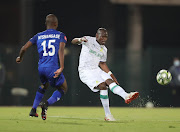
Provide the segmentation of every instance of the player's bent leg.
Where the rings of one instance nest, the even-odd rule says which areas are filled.
[[[61,90],[59,89],[63,90],[64,93],[66,93],[68,89],[66,78],[63,83],[60,87],[56,88],[58,89]]]
[[[64,96],[64,93],[62,89],[57,89],[59,90],[54,91],[52,95],[47,101],[43,102],[41,107],[42,109],[42,111],[41,116],[43,120],[46,120],[46,118],[48,106],[53,104],[58,101],[59,101],[62,96],[63,94]]]
[[[67,92],[67,83],[65,79],[63,83],[61,86],[56,87],[57,89],[47,101],[42,103],[42,107],[41,105],[42,111],[41,116],[43,120],[46,120],[47,110],[49,105],[51,105],[60,100],[60,99],[64,94],[65,93]]]
[[[44,95],[46,88],[47,90],[48,84],[48,83],[44,84],[43,86],[43,84],[39,87],[36,93],[36,94],[33,104],[32,108],[29,114],[29,116],[34,117],[38,117],[38,114],[36,112],[37,107],[41,101]]]
[[[61,96],[63,96],[67,91],[67,85],[66,78],[61,86],[57,86],[56,88],[57,88],[56,92],[55,90],[51,97],[47,100],[49,106],[50,105],[51,105],[60,100]]]

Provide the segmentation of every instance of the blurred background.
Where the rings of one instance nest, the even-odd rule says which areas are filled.
[[[127,92],[136,91],[140,91],[140,98],[129,106],[136,107],[144,107],[147,102],[152,102],[155,107],[175,107],[180,106],[179,98],[180,94],[171,87],[171,85],[161,86],[156,81],[156,75],[159,70],[164,69],[169,69],[173,64],[173,57],[180,57],[180,6],[180,0],[143,0],[75,0],[14,0],[2,0],[0,4],[0,30],[0,91],[0,105],[15,105],[32,106],[36,91],[40,84],[37,67],[38,67],[38,54],[35,46],[31,48],[27,51],[22,64],[16,64],[15,60],[19,53],[20,49],[32,36],[41,31],[45,30],[45,16],[51,13],[55,14],[59,20],[59,25],[58,29],[66,34],[68,41],[66,47],[65,65],[64,74],[67,80],[69,90],[66,95],[58,102],[54,105],[67,106],[102,106],[99,97],[99,93],[92,93],[89,88],[80,81],[77,70],[81,46],[71,45],[71,40],[76,37],[81,37],[85,35],[95,36],[96,31],[100,27],[104,27],[108,30],[109,38],[106,46],[108,49],[108,59],[107,64],[118,80],[120,84]],[[121,98],[109,92],[110,106],[127,106]],[[50,86],[45,95],[44,99],[48,99],[55,89]]]

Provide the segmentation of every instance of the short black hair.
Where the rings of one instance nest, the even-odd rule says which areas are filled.
[[[53,14],[50,14],[46,16],[46,25],[51,25],[53,23],[58,22],[58,21],[57,17]]]
[[[103,31],[107,32],[108,31],[104,28],[98,28],[97,33],[98,33],[103,30]]]

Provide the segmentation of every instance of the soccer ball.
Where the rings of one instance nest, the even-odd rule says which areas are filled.
[[[164,70],[160,70],[157,75],[156,78],[158,83],[162,85],[166,85],[171,82],[172,78],[171,73],[169,71],[162,69]]]

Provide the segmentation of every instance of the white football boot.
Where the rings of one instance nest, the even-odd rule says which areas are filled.
[[[132,92],[130,93],[129,93],[127,97],[125,99],[125,103],[129,104],[129,103],[137,98],[138,98],[139,94],[138,92]]]
[[[109,114],[111,115],[107,115],[105,118],[105,121],[116,121],[114,117],[112,116],[114,115]]]

